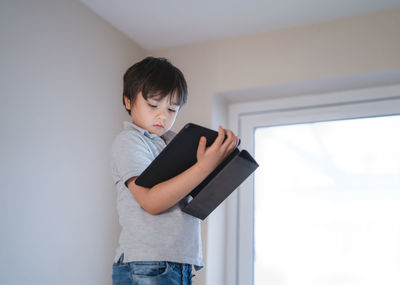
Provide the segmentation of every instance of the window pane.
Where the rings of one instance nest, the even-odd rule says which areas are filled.
[[[255,133],[255,157],[260,166],[255,175],[255,252],[254,275],[255,284],[282,285],[339,285],[400,284],[400,116],[369,118],[258,128]]]

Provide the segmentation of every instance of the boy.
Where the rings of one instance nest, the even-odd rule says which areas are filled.
[[[203,266],[202,261],[200,226],[200,220],[181,211],[182,207],[190,201],[187,195],[215,169],[236,147],[238,139],[231,131],[219,127],[218,137],[210,147],[206,148],[206,140],[203,136],[199,141],[196,164],[177,176],[148,189],[135,184],[135,180],[169,142],[174,135],[170,130],[181,107],[186,103],[187,87],[183,74],[166,59],[148,57],[129,68],[124,76],[123,104],[131,117],[131,122],[124,122],[124,129],[115,139],[112,146],[112,175],[118,191],[118,214],[122,228],[113,268],[113,284],[191,284],[192,274],[191,275],[192,264],[197,270]]]

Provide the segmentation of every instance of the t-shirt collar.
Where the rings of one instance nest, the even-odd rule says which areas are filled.
[[[149,133],[148,131],[142,128],[141,128],[135,124],[131,122],[126,121],[122,123],[125,130],[130,130],[135,129],[139,131],[142,134],[147,137],[151,139],[157,139],[155,138],[161,139],[158,135]]]

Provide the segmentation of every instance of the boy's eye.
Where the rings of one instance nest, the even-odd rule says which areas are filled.
[[[156,105],[148,104],[151,108],[157,108],[157,106]]]
[[[170,112],[176,112],[178,110],[173,109],[169,109]]]

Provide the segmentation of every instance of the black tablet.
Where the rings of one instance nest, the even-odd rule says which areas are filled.
[[[256,162],[246,150],[239,151],[237,147],[232,153],[225,158],[223,162],[196,187],[188,194],[194,198],[186,205],[182,209],[182,211],[203,220],[239,186],[258,166]],[[218,132],[204,127],[189,123],[182,129],[135,181],[137,185],[150,188],[160,183],[176,176],[196,163],[197,152],[199,141],[202,136],[206,137],[207,141],[206,146],[210,146],[218,136]]]
[[[206,137],[207,141],[206,146],[210,146],[214,141],[218,135],[218,132],[192,123],[188,123],[179,131],[172,140],[160,153],[135,181],[137,185],[150,188],[160,183],[176,176],[195,164],[197,160],[197,152],[199,141],[202,136]]]

